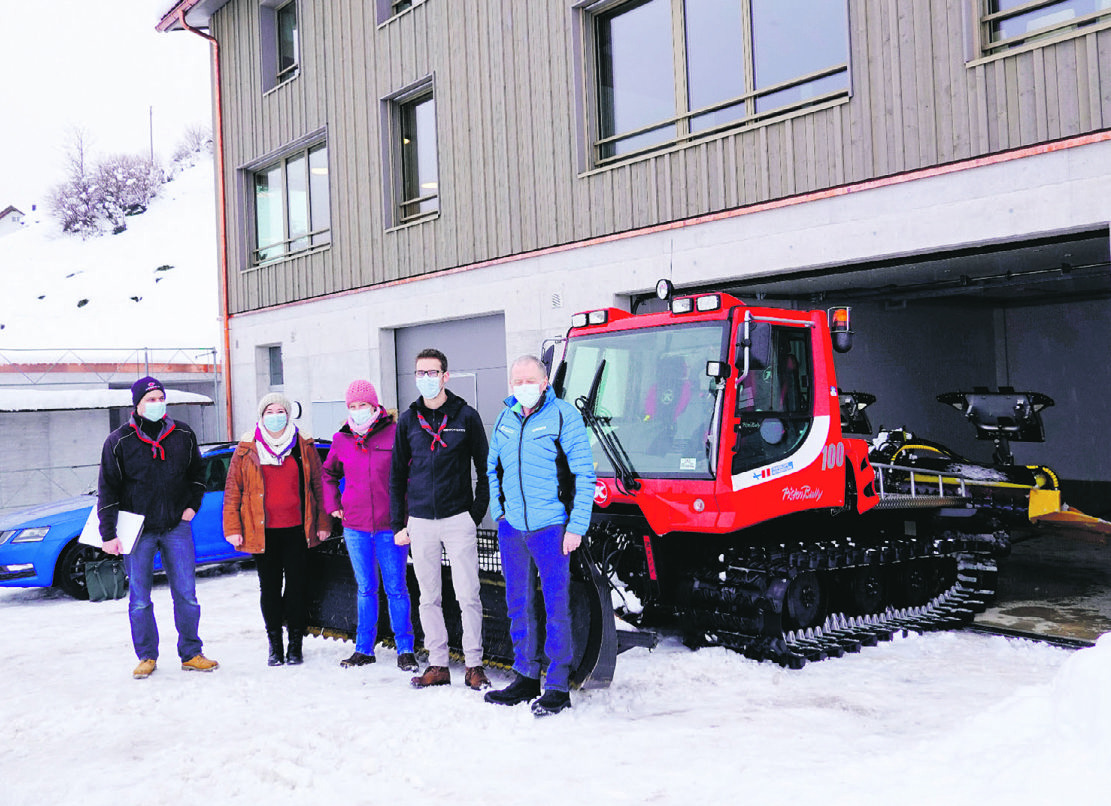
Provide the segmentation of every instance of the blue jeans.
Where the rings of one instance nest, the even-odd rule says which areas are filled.
[[[545,689],[568,691],[573,651],[571,629],[569,586],[570,582],[569,556],[562,554],[564,526],[556,525],[533,531],[519,531],[503,519],[498,522],[498,536],[506,587],[506,598],[514,656],[514,671],[531,678],[539,678],[544,654],[548,660]],[[542,656],[538,640],[538,621],[534,600],[533,566],[539,574],[546,617],[545,641]]]
[[[141,660],[159,658],[159,639],[151,597],[155,553],[161,550],[162,564],[171,590],[178,640],[177,649],[182,662],[202,653],[202,643],[198,635],[200,609],[195,590],[195,548],[190,523],[183,521],[167,532],[143,532],[127,558],[129,577],[129,614],[133,644],[137,657]]]
[[[410,610],[410,599],[406,582],[408,547],[395,545],[392,530],[372,532],[362,531],[344,527],[344,536],[358,588],[357,609],[358,621],[355,651],[368,655],[374,655],[379,614],[378,577],[379,569],[387,598],[390,621],[398,653],[413,653],[414,639]]]

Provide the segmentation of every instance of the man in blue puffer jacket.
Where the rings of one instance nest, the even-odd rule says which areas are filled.
[[[513,647],[515,679],[508,687],[484,695],[487,702],[511,706],[539,697],[541,660],[530,570],[532,563],[538,570],[544,602],[546,629],[543,653],[549,659],[543,695],[531,707],[536,716],[547,716],[570,707],[568,688],[573,653],[569,599],[570,553],[578,548],[589,525],[596,478],[588,436],[581,414],[570,404],[558,398],[549,387],[544,366],[536,357],[524,356],[515,361],[510,372],[513,393],[494,426],[487,463],[491,497],[491,516],[497,521]],[[560,499],[557,467],[564,460],[574,478],[574,502],[569,513]]]

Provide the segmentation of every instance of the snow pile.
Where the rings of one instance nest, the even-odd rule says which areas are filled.
[[[83,240],[80,236],[61,233],[58,223],[42,209],[27,213],[25,227],[0,239],[0,273],[5,291],[0,297],[0,349],[166,347],[213,347],[219,343],[218,308],[219,271],[217,258],[213,160],[209,154],[162,186],[145,213],[127,218],[127,230],[117,235],[108,234]]]
[[[208,802],[224,804],[385,803],[749,803],[1041,805],[1104,802],[1111,645],[1106,637],[1096,648],[1075,653],[1034,643],[962,633],[915,635],[793,673],[718,648],[691,652],[668,636],[654,652],[638,649],[622,654],[610,690],[572,693],[573,710],[539,721],[524,708],[496,708],[462,686],[462,667],[452,664],[453,686],[413,691],[390,650],[379,648],[377,664],[359,670],[338,667],[353,645],[310,637],[302,667],[269,669],[253,570],[198,581],[206,653],[222,663],[211,676],[178,671],[169,591],[157,585],[154,604],[162,633],[160,667],[148,681],[133,681],[126,600],[89,605],[46,591],[0,590],[0,666],[6,751],[0,757],[4,805]],[[509,680],[505,672],[490,670],[496,686]]]

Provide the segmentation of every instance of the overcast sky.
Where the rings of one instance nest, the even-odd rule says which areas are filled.
[[[153,144],[156,158],[167,159],[187,127],[199,124],[211,128],[210,45],[190,32],[157,33],[154,26],[173,0],[112,0],[108,3],[85,0],[0,0],[0,210],[11,204],[28,213],[30,204],[42,202],[48,190],[64,177],[66,144],[76,126],[83,129],[94,157],[117,153],[150,154],[153,110]]]

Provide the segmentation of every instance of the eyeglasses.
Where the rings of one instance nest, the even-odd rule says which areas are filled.
[[[420,378],[428,377],[434,379],[439,378],[442,374],[441,370],[434,370],[416,370],[414,373],[415,377]]]

